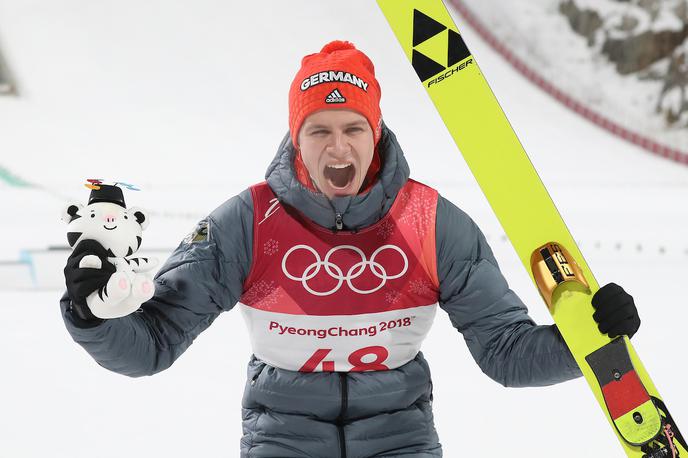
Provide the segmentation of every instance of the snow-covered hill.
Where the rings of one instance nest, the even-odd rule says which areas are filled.
[[[474,13],[510,52],[516,56],[535,73],[576,102],[628,130],[625,137],[644,136],[659,144],[688,154],[688,5],[685,0],[541,0],[502,2],[496,0],[474,1],[458,0],[452,3],[464,5]]]

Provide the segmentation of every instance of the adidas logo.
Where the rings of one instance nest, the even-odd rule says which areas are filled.
[[[325,103],[344,103],[347,101],[346,100],[339,91],[338,89],[334,89],[331,93],[329,93],[325,100]]]

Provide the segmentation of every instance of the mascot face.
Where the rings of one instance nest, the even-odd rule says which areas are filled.
[[[84,206],[80,204],[70,204],[63,211],[62,220],[68,224],[68,243],[73,248],[80,240],[89,239],[96,240],[106,249],[110,257],[128,257],[138,250],[141,244],[142,231],[148,226],[148,219],[145,211],[136,207],[128,209],[112,202],[98,202]]]

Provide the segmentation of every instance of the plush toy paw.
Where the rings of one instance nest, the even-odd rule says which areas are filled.
[[[133,297],[142,302],[144,302],[152,298],[154,294],[155,290],[154,283],[151,279],[144,275],[136,275],[132,283],[131,291],[132,297]]]
[[[112,301],[114,303],[118,302],[126,297],[130,294],[132,285],[126,272],[117,272],[111,276],[107,286],[108,302]]]
[[[87,299],[87,304],[93,315],[99,318],[105,319],[123,316],[124,314],[118,307],[121,302],[131,294],[131,283],[126,272],[115,272],[110,278],[105,286],[89,295]]]
[[[98,256],[94,255],[85,255],[79,263],[79,268],[85,268],[102,269],[102,261]]]

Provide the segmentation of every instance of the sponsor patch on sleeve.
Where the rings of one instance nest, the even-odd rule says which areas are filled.
[[[194,229],[184,238],[183,243],[190,244],[196,243],[205,242],[209,240],[209,222],[206,218],[197,223]]]

